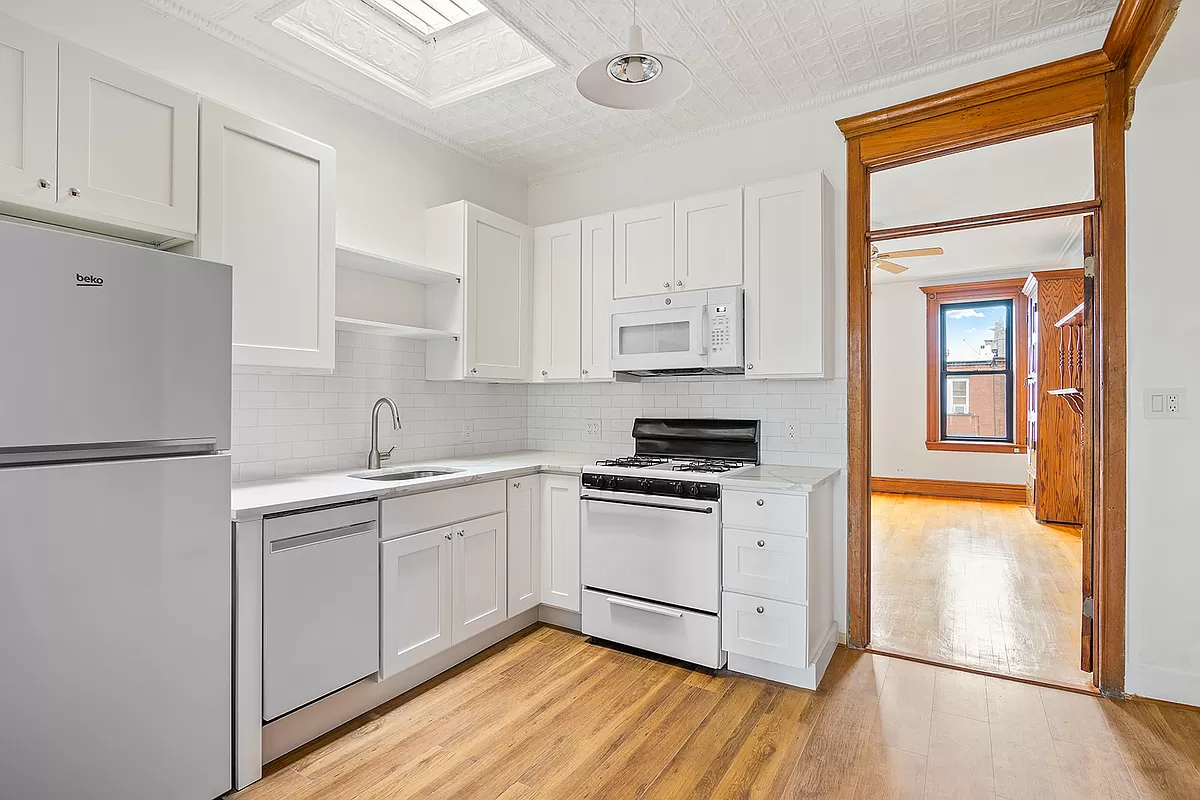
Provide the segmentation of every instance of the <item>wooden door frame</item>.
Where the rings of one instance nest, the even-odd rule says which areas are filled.
[[[840,121],[847,148],[848,423],[848,513],[847,640],[850,647],[865,648],[870,644],[871,557],[870,176],[873,172],[980,147],[1085,124],[1093,125],[1095,169],[1098,267],[1094,283],[1092,355],[1092,423],[1096,453],[1092,460],[1090,525],[1096,550],[1095,591],[1096,653],[1093,678],[1103,694],[1123,695],[1125,682],[1126,502],[1126,217],[1124,133],[1132,120],[1132,94],[1176,15],[1180,0],[1121,0],[1103,49]]]

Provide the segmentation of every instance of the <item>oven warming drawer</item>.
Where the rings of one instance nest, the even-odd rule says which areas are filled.
[[[718,616],[696,612],[584,588],[582,595],[582,629],[584,634],[642,649],[715,669],[724,665],[720,644],[720,622]]]

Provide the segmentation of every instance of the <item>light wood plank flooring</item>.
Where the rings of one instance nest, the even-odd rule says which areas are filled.
[[[446,674],[270,765],[264,780],[231,797],[241,800],[376,800],[380,798],[461,798],[541,800],[568,798],[1020,798],[1200,798],[1200,711],[1134,701],[1116,701],[1027,685],[839,648],[819,691],[814,693],[723,671],[715,674],[597,644],[577,634],[543,626],[524,631]]]
[[[950,664],[958,664],[990,672],[1083,687],[1091,686],[1091,674],[1079,670],[1081,597],[1081,544],[1078,527],[1039,524],[1026,507],[1017,504],[895,494],[872,494],[872,647]]]

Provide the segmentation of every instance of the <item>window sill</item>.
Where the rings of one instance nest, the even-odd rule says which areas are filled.
[[[926,450],[941,451],[1021,454],[1027,453],[1027,446],[1023,444],[1018,444],[999,442],[967,441],[926,441]]]

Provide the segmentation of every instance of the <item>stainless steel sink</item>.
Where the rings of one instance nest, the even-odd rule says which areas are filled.
[[[463,471],[456,469],[428,468],[402,468],[394,470],[369,471],[349,474],[349,477],[372,481],[393,482],[410,481],[453,474]]]

